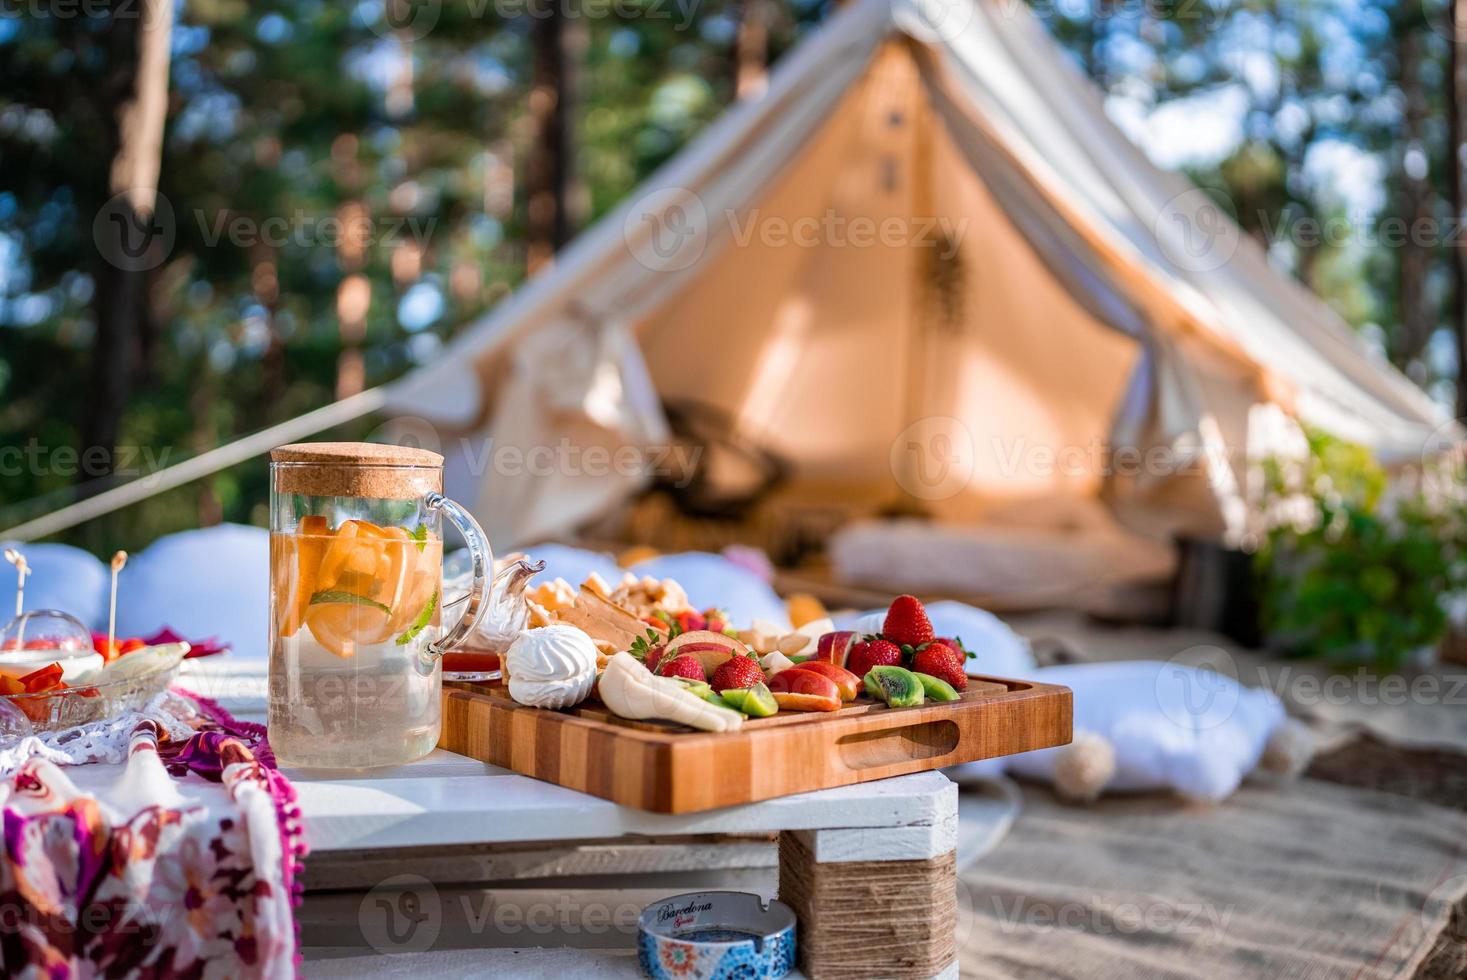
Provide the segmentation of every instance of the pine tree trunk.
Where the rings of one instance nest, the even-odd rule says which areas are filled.
[[[735,92],[738,99],[756,97],[765,91],[768,77],[768,35],[771,12],[768,7],[768,0],[744,0],[738,5],[739,21],[735,49]]]
[[[1412,159],[1422,155],[1425,139],[1426,99],[1420,80],[1420,37],[1415,25],[1407,25],[1399,41],[1400,83],[1405,102],[1401,163],[1402,212],[1407,228],[1398,255],[1398,331],[1392,349],[1392,358],[1399,367],[1406,368],[1420,356],[1432,333],[1432,319],[1426,303],[1425,290],[1430,262],[1429,242],[1421,240],[1419,229],[1429,226],[1432,216],[1432,194],[1423,159]]]
[[[1462,232],[1467,206],[1463,188],[1467,181],[1467,162],[1462,158],[1467,149],[1467,134],[1464,130],[1464,115],[1467,111],[1467,0],[1453,0],[1451,6],[1453,31],[1450,43],[1449,81],[1447,95],[1449,138],[1448,166],[1449,201],[1453,218],[1452,226],[1451,265],[1454,288],[1452,324],[1457,340],[1457,385],[1456,414],[1459,419],[1467,419],[1467,238]]]
[[[533,273],[546,266],[571,235],[566,206],[571,184],[570,145],[568,130],[570,83],[566,54],[565,18],[557,0],[543,0],[531,6],[532,17],[531,44],[533,60],[532,84],[529,99],[531,138],[524,178],[526,209],[526,272]]]
[[[163,236],[172,232],[161,227],[157,190],[167,106],[173,4],[167,0],[144,0],[136,7],[141,16],[115,16],[109,26],[116,68],[110,90],[113,151],[108,179],[108,199],[91,230],[100,254],[93,305],[96,327],[81,433],[83,452],[102,450],[101,463],[79,468],[78,481],[106,475],[112,471],[120,427],[138,365],[140,347],[146,339],[148,271],[162,260]]]

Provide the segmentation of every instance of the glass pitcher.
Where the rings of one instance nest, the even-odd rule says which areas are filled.
[[[465,509],[442,495],[443,458],[435,452],[388,445],[348,443],[307,443],[279,447],[271,452],[269,741],[281,765],[320,768],[363,768],[407,763],[433,750],[440,734],[441,656],[476,627],[485,604],[493,553],[481,528]],[[471,581],[458,621],[445,632],[442,622],[444,516],[461,531],[471,555]]]
[[[525,593],[530,580],[545,569],[546,562],[512,557],[503,561],[503,568],[497,571],[491,583],[491,601],[486,601],[478,626],[467,634],[462,643],[445,653],[443,660],[445,681],[486,682],[501,679],[501,657],[528,623],[529,609]],[[466,573],[445,585],[447,594],[465,590]],[[448,604],[453,607],[460,599],[450,599]]]

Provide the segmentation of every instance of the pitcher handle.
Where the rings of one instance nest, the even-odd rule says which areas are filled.
[[[436,641],[428,644],[427,651],[435,657],[440,657],[463,641],[478,625],[487,606],[488,592],[493,564],[492,550],[486,535],[474,517],[458,503],[435,492],[430,492],[423,500],[430,513],[440,511],[461,532],[469,551],[472,564],[472,581],[464,610],[457,622]]]

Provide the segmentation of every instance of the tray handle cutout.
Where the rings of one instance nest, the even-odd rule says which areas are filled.
[[[953,720],[934,720],[920,723],[854,733],[837,739],[837,746],[842,762],[853,771],[897,764],[910,761],[931,759],[954,753],[959,743],[961,734],[959,726]]]

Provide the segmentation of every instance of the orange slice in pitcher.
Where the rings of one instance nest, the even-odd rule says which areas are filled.
[[[377,528],[368,522],[349,520],[339,526],[327,546],[319,564],[314,592],[344,589],[351,591],[352,583],[372,581],[375,577],[382,550],[377,545]]]
[[[439,583],[441,560],[439,548],[431,546],[437,544],[425,538],[413,538],[405,548],[407,558],[404,582],[405,588],[399,603],[395,606],[390,627],[394,634],[401,634],[412,628],[434,599]]]
[[[357,646],[379,643],[387,635],[388,607],[374,600],[350,592],[327,590],[314,594],[305,617],[305,623],[321,646],[338,657],[349,658],[355,655]]]
[[[397,527],[385,527],[376,530],[383,540],[382,549],[373,596],[391,609],[390,621],[401,615],[404,604],[408,601],[410,582],[415,565],[416,548],[406,531]]]
[[[285,638],[294,635],[302,626],[311,594],[318,591],[317,580],[320,564],[330,540],[330,530],[325,516],[309,515],[302,518],[295,534],[273,534],[270,541],[270,558],[274,587],[275,602],[282,604],[280,631]]]
[[[417,548],[407,533],[398,527],[382,528],[365,521],[344,521],[322,559],[316,581],[317,590],[310,596],[305,620],[320,643],[339,657],[354,656],[356,646],[382,643],[392,636],[392,624],[409,594]]]

